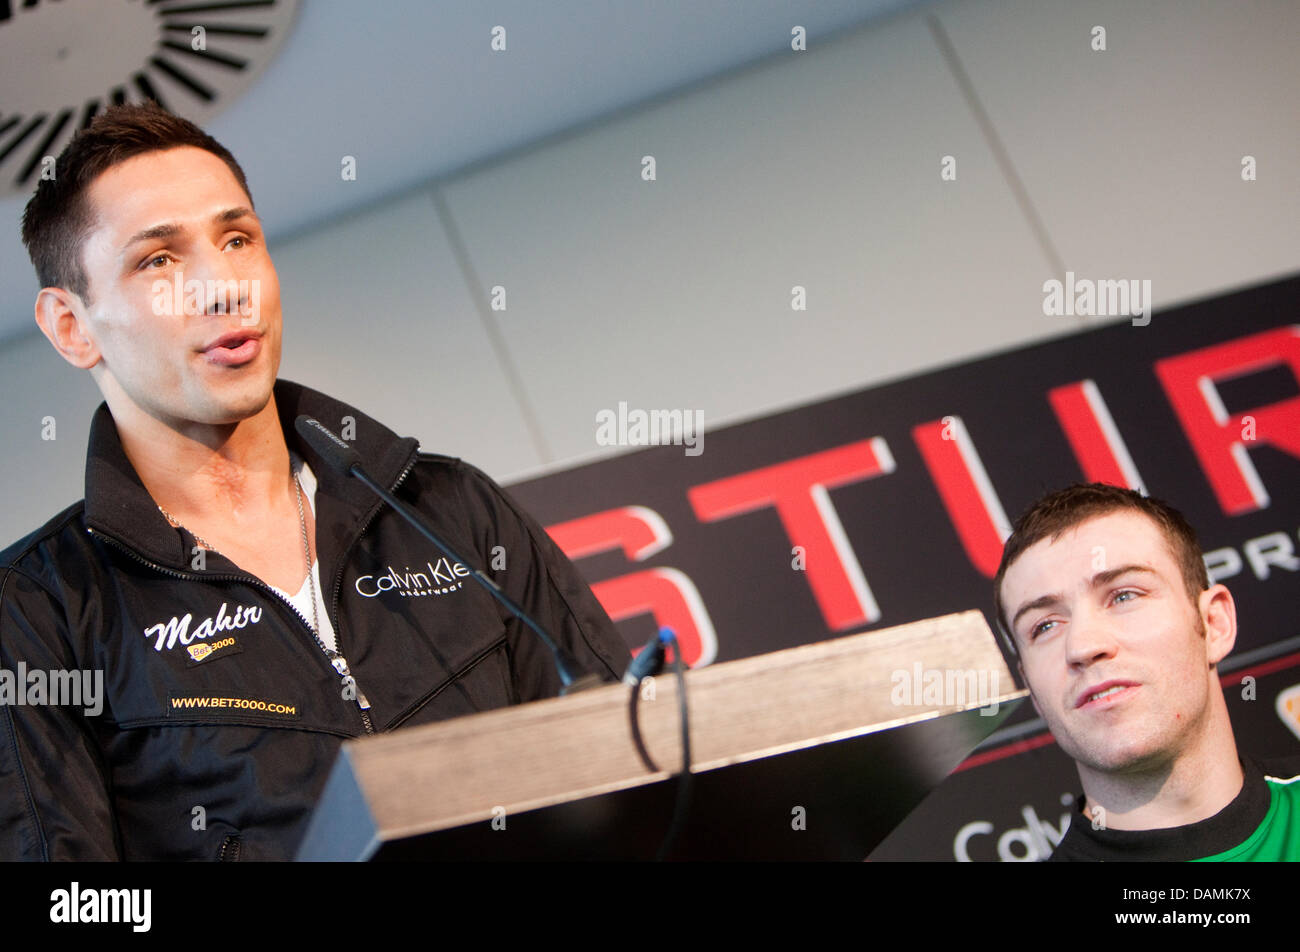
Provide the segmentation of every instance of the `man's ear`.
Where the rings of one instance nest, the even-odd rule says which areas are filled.
[[[1237,630],[1235,603],[1229,590],[1222,584],[1216,584],[1200,594],[1198,601],[1198,609],[1205,629],[1207,657],[1210,664],[1214,665],[1227,656],[1234,646]]]
[[[35,304],[35,319],[41,330],[61,356],[71,364],[82,369],[88,369],[99,363],[101,356],[97,346],[87,333],[84,323],[85,309],[80,297],[65,289],[56,287],[46,287],[39,292]]]
[[[1022,661],[1017,660],[1017,668],[1022,682],[1029,688],[1031,703],[1039,717],[1041,718],[1042,714],[1041,710],[1037,704],[1033,691],[1025,674]]]

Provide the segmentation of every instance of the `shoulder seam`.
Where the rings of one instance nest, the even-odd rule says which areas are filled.
[[[8,580],[10,576],[15,574],[23,577],[36,586],[55,602],[59,603],[59,596],[48,587],[46,583],[36,577],[26,570],[11,564],[0,567],[3,574],[3,581],[0,585],[0,605],[4,600],[4,593],[8,586]]]
[[[63,513],[56,514],[50,521],[54,524],[47,523],[49,530],[43,533],[39,527],[28,539],[27,545],[7,562],[0,566],[5,569],[14,568],[17,562],[25,558],[43,542],[56,536],[75,520],[78,514],[84,510],[84,499],[66,508]],[[59,522],[53,522],[60,516],[64,516]]]
[[[472,464],[457,460],[461,467],[469,476],[483,480],[487,486],[515,516],[538,556],[538,564],[549,587],[555,592],[568,615],[573,619],[576,630],[592,655],[605,666],[616,682],[621,678],[621,673],[613,668],[594,644],[565,590],[556,583],[544,546],[548,543],[556,548],[560,555],[567,558],[554,542],[543,524],[520,506],[506,488],[501,486],[486,473]],[[536,524],[542,535],[542,540],[536,537],[529,526],[530,521]],[[463,489],[460,495],[464,500]]]

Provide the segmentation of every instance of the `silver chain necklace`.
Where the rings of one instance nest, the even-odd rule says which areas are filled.
[[[305,495],[300,479],[300,469],[291,469],[297,491],[295,495],[300,522],[308,582],[312,603],[312,620],[313,632],[319,637],[320,628],[317,603],[318,599],[313,573],[306,519],[302,500]],[[183,524],[159,504],[158,509],[173,527],[184,528]],[[190,532],[194,539],[202,548],[215,552],[219,551],[196,533]]]

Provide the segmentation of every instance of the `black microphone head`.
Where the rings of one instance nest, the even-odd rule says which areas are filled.
[[[350,475],[353,467],[361,467],[361,458],[351,446],[315,419],[305,415],[299,415],[295,421],[295,429],[308,445],[331,467],[345,475]]]

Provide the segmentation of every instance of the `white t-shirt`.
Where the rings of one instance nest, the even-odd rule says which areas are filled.
[[[319,559],[314,559],[311,568],[317,599],[316,615],[314,620],[312,605],[312,590],[305,575],[301,587],[295,595],[273,586],[274,590],[288,600],[309,624],[319,619],[319,638],[331,651],[337,651],[336,638],[324,600],[324,591],[319,575]],[[317,480],[309,466],[296,453],[290,452],[291,465],[299,470],[302,489],[314,516],[316,511],[315,500]]]

